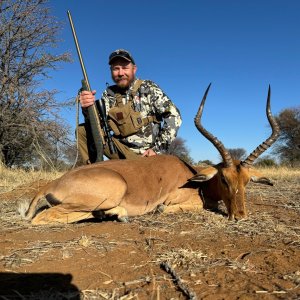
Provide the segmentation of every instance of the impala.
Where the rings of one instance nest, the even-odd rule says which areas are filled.
[[[210,86],[206,90],[195,118],[195,125],[199,131],[203,135],[216,147],[222,158],[222,162],[214,166],[203,167],[197,166],[191,166],[173,155],[160,155],[149,157],[143,157],[133,160],[111,160],[80,167],[68,172],[58,179],[51,182],[39,191],[37,195],[32,199],[25,214],[26,219],[31,220],[32,224],[70,223],[103,215],[115,215],[121,221],[126,221],[128,217],[140,215],[153,211],[158,207],[165,212],[201,209],[205,206],[216,206],[221,199],[225,204],[229,220],[245,218],[247,216],[245,204],[245,187],[249,181],[263,184],[272,185],[271,181],[253,168],[253,162],[277,140],[279,133],[279,128],[270,110],[270,85],[268,92],[266,112],[272,131],[271,136],[261,144],[243,161],[234,160],[221,142],[204,128],[200,123],[205,102]],[[51,207],[37,213],[39,203],[44,197]]]

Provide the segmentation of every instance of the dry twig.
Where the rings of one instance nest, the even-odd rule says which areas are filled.
[[[188,287],[183,283],[181,278],[180,278],[172,267],[166,262],[162,262],[160,265],[164,270],[172,276],[174,282],[183,293],[185,295],[189,298],[187,299],[196,300],[197,298],[196,294],[192,291],[190,291]]]

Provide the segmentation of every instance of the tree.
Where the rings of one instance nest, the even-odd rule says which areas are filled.
[[[246,150],[242,148],[232,148],[230,149],[229,147],[228,151],[230,154],[232,158],[233,159],[238,160],[242,160],[246,158],[246,154],[247,154]]]
[[[56,91],[42,90],[41,84],[48,76],[50,70],[56,70],[59,62],[66,62],[70,60],[69,54],[51,54],[58,41],[59,32],[61,25],[51,16],[47,7],[47,0],[1,0],[0,5],[0,95],[0,158],[5,166],[29,164],[37,160],[42,149],[46,149],[49,155],[56,147],[53,143],[53,138],[62,141],[67,137],[69,129],[59,115],[59,110],[68,103],[58,103],[55,99]]]
[[[272,167],[277,166],[277,164],[275,160],[270,156],[266,155],[268,156],[261,157],[260,156],[254,164],[255,166],[266,167]]]
[[[280,135],[274,148],[273,153],[278,154],[282,163],[286,163],[292,166],[300,166],[300,106],[292,108],[283,109],[276,118],[280,128]]]
[[[176,137],[171,144],[168,152],[169,154],[177,156],[188,163],[192,164],[194,163],[192,158],[190,156],[189,151],[185,144],[186,142],[183,138],[179,137]]]
[[[227,150],[231,156],[232,158],[233,159],[238,160],[242,160],[246,158],[246,154],[247,154],[246,150],[242,148],[228,148]],[[220,155],[220,161],[222,161],[222,157]]]
[[[197,165],[211,165],[211,166],[215,164],[210,160],[201,160],[199,161],[198,161]]]

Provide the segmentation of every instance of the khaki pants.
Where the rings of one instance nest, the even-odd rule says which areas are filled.
[[[93,139],[91,131],[89,126],[85,124],[81,124],[77,127],[78,133],[78,147],[81,158],[83,163],[86,164],[95,163],[97,156],[96,148]],[[135,159],[140,156],[132,151],[130,148],[123,144],[117,139],[113,137],[113,141],[116,149],[116,154],[111,154],[106,144],[104,150],[104,154],[107,158],[112,159]]]

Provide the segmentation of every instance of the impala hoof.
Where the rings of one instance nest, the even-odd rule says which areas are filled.
[[[128,223],[129,222],[129,218],[126,216],[121,216],[123,217],[118,217],[118,221],[125,223]]]
[[[157,205],[157,206],[155,210],[156,213],[163,213],[166,208],[166,205],[162,204],[161,204]]]

